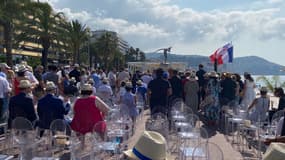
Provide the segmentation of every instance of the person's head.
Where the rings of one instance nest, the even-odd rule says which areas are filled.
[[[133,148],[124,152],[124,154],[127,158],[132,160],[143,159],[163,160],[168,160],[167,148],[167,144],[166,140],[160,133],[152,131],[144,131],[142,135],[141,135],[136,143]]]
[[[261,97],[262,96],[266,96],[268,91],[267,88],[268,87],[261,87],[260,92]]]
[[[251,73],[250,75],[247,71],[246,73],[245,71],[244,76],[245,79],[250,81],[253,82],[254,80],[251,75]]]
[[[163,76],[164,79],[168,79],[169,77],[169,73],[167,72],[163,72],[162,78]]]
[[[1,63],[0,66],[0,71],[5,72],[6,72],[11,69],[6,63]]]
[[[93,88],[91,84],[86,84],[88,83],[84,84],[81,86],[81,95],[84,96],[90,96],[93,92]]]
[[[274,94],[276,97],[280,97],[284,96],[284,92],[283,88],[279,87],[278,87],[274,89]]]
[[[131,82],[126,82],[125,88],[127,92],[128,92],[132,91],[133,87]]]
[[[18,67],[17,76],[22,77],[26,76],[25,75],[25,71],[26,73],[27,69],[24,65],[19,65]]]
[[[43,67],[42,65],[38,65],[36,68],[36,71],[40,73],[42,73],[44,68]]]
[[[46,84],[46,92],[49,94],[55,94],[56,92],[56,88],[57,88],[55,84],[53,84],[55,83],[51,81],[47,81]]]
[[[125,81],[122,81],[120,85],[121,87],[125,87],[126,83]]]
[[[199,66],[199,69],[203,69],[204,65],[203,67],[203,64],[199,64],[198,68]]]
[[[18,86],[19,90],[22,92],[23,92],[27,93],[31,91],[32,84],[31,84],[29,80],[21,80]]]
[[[107,85],[108,83],[108,79],[106,78],[105,77],[102,81],[103,84]]]
[[[142,86],[143,83],[142,80],[139,80],[136,82],[138,86]]]
[[[156,77],[158,78],[162,78],[164,72],[162,68],[158,68],[156,71]]]
[[[173,71],[172,69],[172,76],[177,76],[178,74],[178,70],[174,69]]]

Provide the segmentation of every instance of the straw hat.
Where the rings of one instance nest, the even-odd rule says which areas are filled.
[[[150,131],[144,131],[143,133],[133,148],[133,149],[125,151],[124,153],[128,158],[138,160],[144,159],[159,160],[169,160],[169,158],[167,155],[167,147],[165,138],[159,133],[158,132]]]
[[[1,68],[11,69],[10,68],[12,67],[9,67],[6,63],[2,63],[0,64]]]
[[[198,80],[198,77],[197,77],[195,72],[191,71],[193,72],[190,72],[189,80]]]
[[[32,86],[29,80],[21,80],[19,85],[18,86],[18,87],[23,89],[30,88]]]
[[[23,72],[27,71],[27,70],[26,66],[21,64],[21,65],[18,66],[18,72]]]
[[[271,143],[269,147],[267,149],[265,154],[264,155],[263,160],[284,160],[285,158],[285,144],[283,143]]]
[[[218,76],[218,74],[214,71],[212,71],[208,73],[207,76],[210,77],[217,78]]]
[[[143,84],[142,80],[139,80],[135,83],[137,83],[137,85],[141,86]]]
[[[53,82],[49,81],[46,83],[46,90],[49,91],[53,90],[57,88],[55,84]]]
[[[103,78],[102,83],[107,84],[108,83],[108,79],[107,78]]]
[[[93,91],[93,88],[91,84],[86,84],[88,83],[84,84],[81,86],[81,91]]]

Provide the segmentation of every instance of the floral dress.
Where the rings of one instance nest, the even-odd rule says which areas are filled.
[[[207,85],[207,92],[209,93],[208,97],[209,95],[212,99],[212,103],[209,103],[205,109],[205,115],[208,120],[215,121],[219,119],[220,111],[219,99],[220,85],[218,81],[216,79],[210,78]],[[207,99],[206,97],[205,101]]]

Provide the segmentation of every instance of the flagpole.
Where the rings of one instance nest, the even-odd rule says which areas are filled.
[[[217,58],[215,58],[214,65],[214,71],[217,72],[217,64],[218,66]]]

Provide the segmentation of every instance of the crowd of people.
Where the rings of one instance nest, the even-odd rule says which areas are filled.
[[[33,69],[24,61],[19,64],[11,67],[4,63],[1,63],[0,70],[0,113],[1,121],[7,121],[10,128],[13,120],[17,117],[24,117],[31,121],[38,127],[44,129],[48,129],[52,121],[56,119],[63,119],[70,125],[72,130],[82,134],[93,131],[95,123],[103,120],[111,108],[118,105],[122,114],[128,116],[135,122],[140,111],[137,107],[138,104],[149,107],[152,115],[159,112],[169,114],[171,109],[171,102],[176,99],[180,99],[196,114],[204,116],[206,120],[206,124],[212,126],[218,125],[221,114],[226,107],[230,107],[234,110],[247,110],[249,114],[247,118],[253,122],[262,121],[267,121],[270,104],[267,87],[260,87],[260,96],[256,96],[256,88],[254,80],[250,74],[245,72],[243,81],[239,74],[226,72],[222,73],[218,73],[214,71],[206,72],[201,63],[198,67],[198,71],[192,70],[181,71],[173,69],[166,70],[159,68],[152,72],[148,71],[143,72],[137,71],[131,74],[128,69],[122,68],[118,71],[112,69],[107,72],[103,69],[89,69],[78,65],[57,67],[56,65],[49,65],[46,72],[41,65]],[[279,97],[279,105],[277,110],[284,110],[285,104],[285,95],[282,88],[276,88],[274,92],[275,96]],[[283,122],[279,128],[280,136],[285,136],[285,128]],[[74,113],[71,119],[65,118],[70,112]],[[99,128],[97,128],[98,132],[104,130],[104,125]]]

